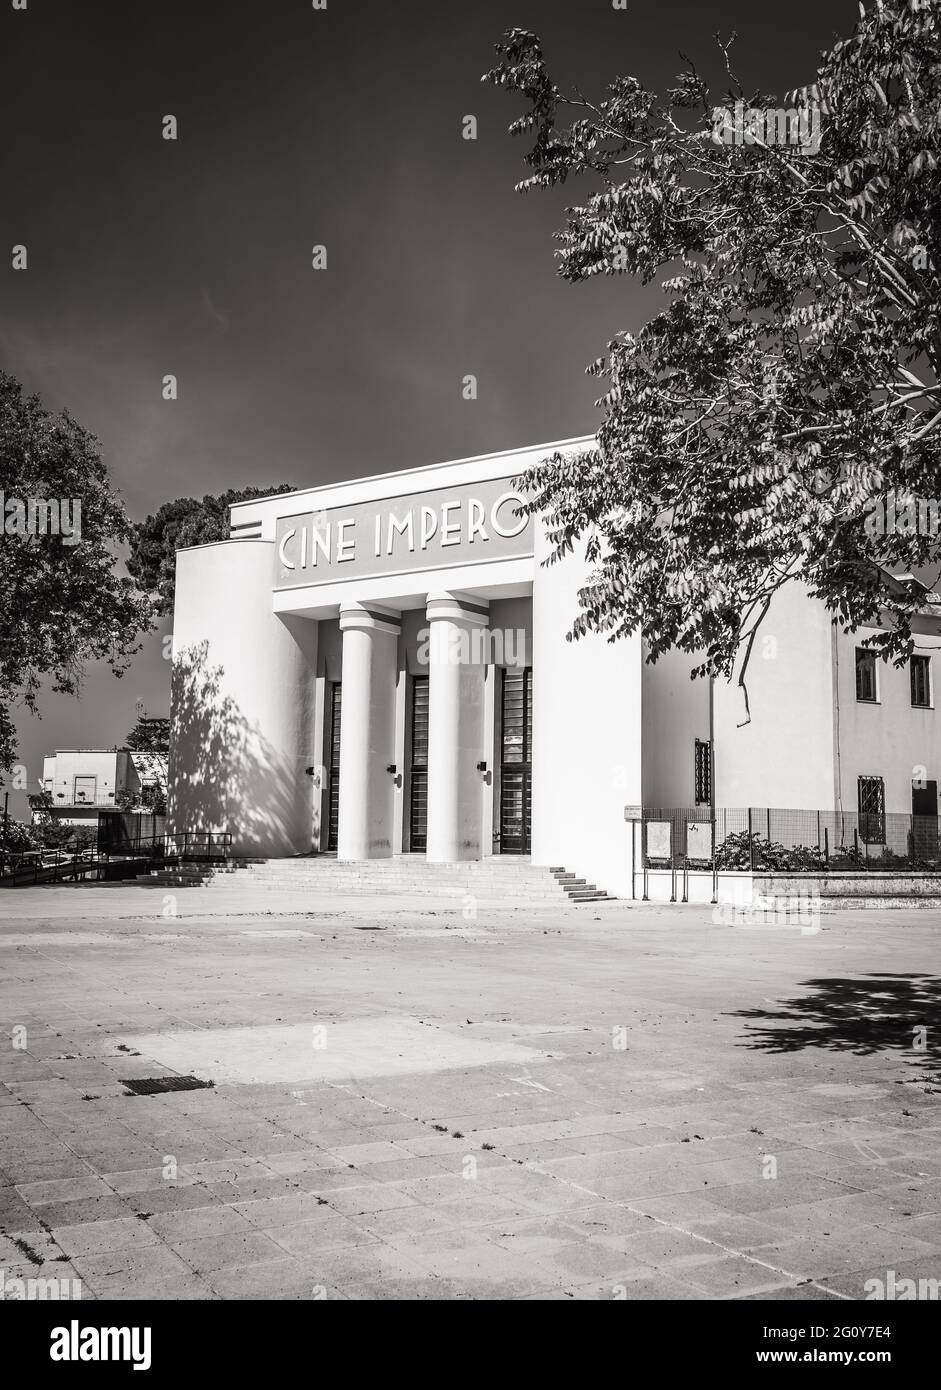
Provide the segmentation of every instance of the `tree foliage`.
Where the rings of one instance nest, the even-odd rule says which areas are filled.
[[[33,815],[31,834],[36,844],[47,849],[60,849],[73,842],[76,834],[76,828],[66,820],[55,815],[56,806],[51,792],[44,788],[39,793],[30,795],[28,799]]]
[[[0,812],[0,852],[16,855],[28,852],[36,849],[40,842],[32,827],[10,816],[5,820]]]
[[[128,569],[144,592],[153,600],[157,612],[164,615],[172,613],[174,600],[176,552],[180,548],[230,539],[229,508],[236,502],[294,491],[293,485],[282,484],[264,488],[231,489],[220,495],[207,495],[202,498],[180,498],[163,504],[156,513],[134,525]]]
[[[117,548],[129,538],[130,524],[120,500],[111,487],[97,441],[68,414],[49,414],[37,396],[27,396],[16,379],[0,371],[0,486],[5,498],[0,535],[0,768],[10,770],[17,753],[12,711],[19,704],[34,712],[44,679],[57,693],[77,694],[87,660],[105,659],[116,676],[122,675],[139,646],[138,635],[151,626],[151,607],[129,578],[117,574]],[[81,504],[80,538],[28,531],[11,524],[17,504],[25,506],[30,498]]]
[[[140,806],[158,815],[166,814],[168,787],[168,759],[170,739],[170,718],[147,716],[139,705],[138,719],[126,738],[125,747],[136,755],[134,763],[142,784],[139,793],[130,791],[119,795],[117,802],[123,809],[136,809]]]
[[[879,534],[874,503],[893,492],[898,507],[941,496],[941,184],[941,48],[938,0],[880,0],[820,61],[815,81],[787,99],[809,121],[818,110],[822,137],[816,152],[758,138],[739,144],[722,141],[716,107],[779,108],[783,103],[760,91],[746,97],[721,41],[729,87],[717,102],[691,64],[662,103],[633,76],[617,77],[599,101],[555,85],[535,34],[513,29],[497,47],[500,63],[483,79],[525,97],[529,108],[509,129],[532,139],[522,190],[553,187],[579,175],[597,185],[559,232],[559,274],[571,284],[618,273],[661,283],[669,303],[637,332],[619,332],[588,371],[606,383],[596,447],[580,455],[555,455],[523,476],[533,511],[549,515],[556,560],[583,537],[593,567],[571,635],[641,633],[652,661],[674,646],[703,657],[695,673],[730,673],[747,653],[776,590],[800,579],[847,631],[884,620],[876,644],[886,658],[902,662],[912,650],[911,622],[925,589],[890,576],[922,569],[936,557],[937,537],[904,528]]]
[[[169,749],[170,727],[170,719],[165,717],[151,717],[141,711],[123,746],[134,752],[167,753]]]

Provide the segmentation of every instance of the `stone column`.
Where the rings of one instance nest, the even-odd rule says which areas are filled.
[[[393,854],[394,777],[387,769],[395,761],[395,713],[397,650],[400,615],[373,605],[351,604],[340,609],[340,628],[342,635],[342,709],[341,722],[338,857],[341,861],[389,857]]]
[[[482,822],[481,775],[476,765],[487,756],[484,747],[484,679],[488,648],[488,604],[447,592],[428,595],[426,613],[429,629],[429,714],[427,859],[437,863],[481,858],[482,852]]]

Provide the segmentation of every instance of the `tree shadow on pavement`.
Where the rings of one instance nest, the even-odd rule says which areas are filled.
[[[807,994],[781,1001],[779,1008],[749,1008],[735,1011],[728,1016],[746,1020],[745,1036],[737,1045],[777,1054],[794,1052],[807,1048],[821,1048],[868,1057],[882,1052],[893,1053],[923,1074],[906,1078],[911,1081],[922,1079],[933,1087],[941,1084],[941,978],[927,974],[880,974],[812,979],[802,982]]]

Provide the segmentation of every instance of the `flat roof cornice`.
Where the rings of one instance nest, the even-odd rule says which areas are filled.
[[[538,452],[550,453],[558,450],[592,443],[597,437],[592,434],[567,439],[521,446],[508,450],[444,461],[408,469],[403,469],[321,484],[289,493],[274,494],[266,497],[250,499],[231,504],[230,511],[232,515],[241,508],[257,507],[260,503],[286,503],[290,499],[328,491],[334,493],[346,488],[357,488],[369,483],[431,475],[441,470],[513,458],[520,455]]]

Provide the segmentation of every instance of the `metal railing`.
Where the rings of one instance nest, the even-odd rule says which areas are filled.
[[[49,812],[70,810],[85,807],[93,808],[98,807],[115,808],[116,798],[116,792],[106,793],[102,792],[94,794],[56,793],[52,795],[48,808]]]
[[[938,817],[886,812],[869,813],[781,808],[731,808],[701,806],[682,808],[643,808],[634,821],[640,844],[634,843],[643,868],[646,898],[648,870],[671,870],[673,901],[680,885],[683,901],[687,901],[689,871],[711,871],[715,888],[718,873],[734,871],[768,874],[941,873],[941,828]]]
[[[231,854],[232,832],[184,832],[173,835],[158,835],[136,839],[130,843],[71,851],[59,849],[0,854],[0,886],[13,887],[83,880],[93,876],[98,880],[134,876],[146,866],[152,867],[156,863],[165,864],[227,860]]]
[[[179,860],[200,862],[220,859],[224,860],[230,858],[232,843],[232,832],[216,832],[190,831],[177,834],[169,834],[164,837],[167,843],[167,857]]]

